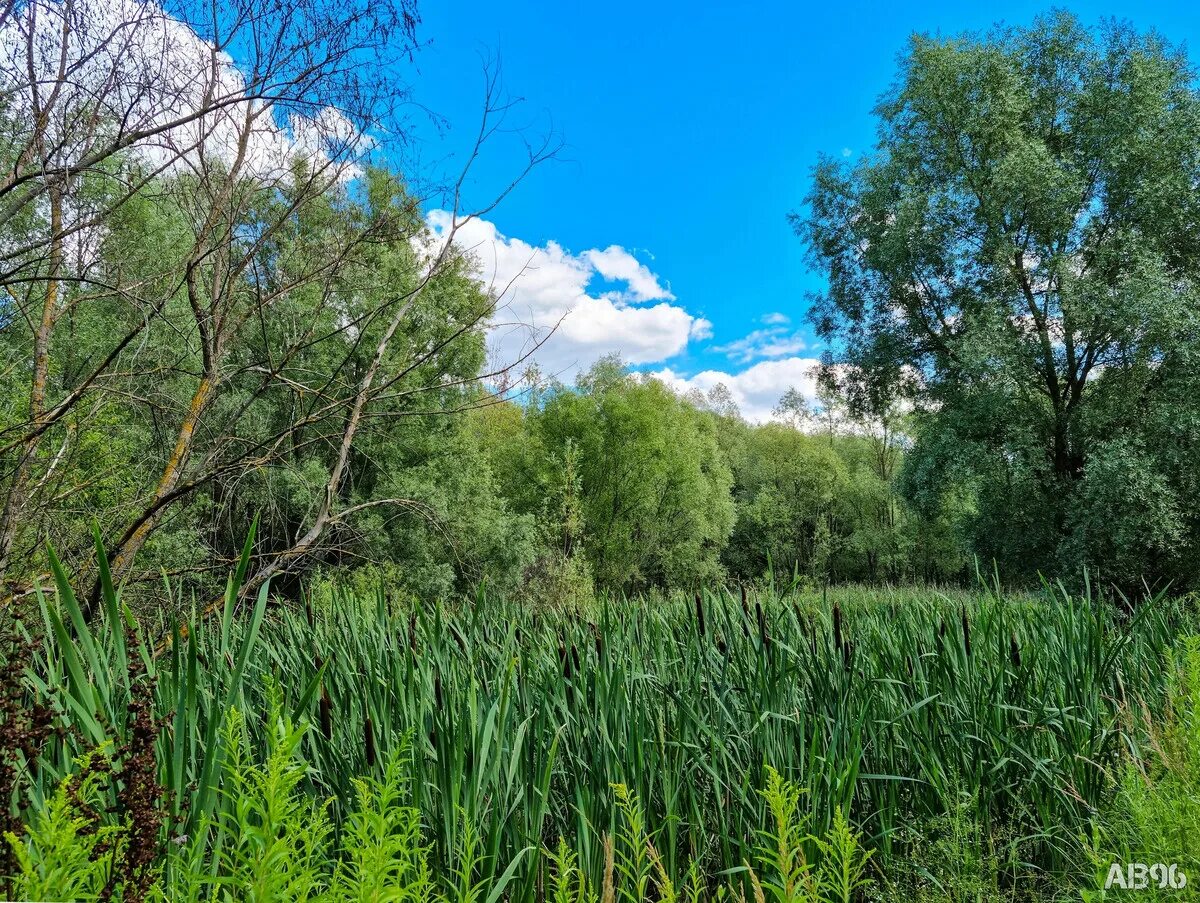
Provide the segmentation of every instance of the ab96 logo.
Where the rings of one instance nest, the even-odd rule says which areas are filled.
[[[1118,863],[1111,863],[1105,884],[1105,889],[1117,888],[1132,890],[1143,890],[1151,888],[1164,889],[1183,889],[1187,883],[1187,877],[1176,864],[1157,863],[1149,865],[1142,863],[1129,863],[1125,865]]]

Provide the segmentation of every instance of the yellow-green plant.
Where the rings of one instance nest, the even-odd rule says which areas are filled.
[[[6,833],[3,839],[13,849],[18,869],[11,882],[12,899],[47,901],[97,900],[109,883],[116,854],[123,839],[123,827],[103,821],[104,786],[110,778],[104,749],[100,749],[77,760],[78,771],[62,779],[43,809],[32,818],[20,836],[13,832]]]
[[[1104,887],[1113,864],[1125,869],[1129,863],[1172,867],[1185,876],[1192,895],[1200,884],[1200,636],[1189,636],[1165,656],[1171,678],[1167,705],[1157,712],[1145,707],[1133,714],[1145,729],[1138,755],[1129,756],[1118,776],[1114,798],[1093,827],[1088,846],[1096,876],[1096,886],[1086,896],[1093,901],[1120,894],[1120,889]]]

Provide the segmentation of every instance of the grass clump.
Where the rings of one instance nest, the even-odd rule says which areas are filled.
[[[1183,899],[1194,899],[1200,891],[1200,636],[1185,636],[1178,648],[1166,653],[1169,684],[1165,705],[1156,709],[1144,704],[1131,706],[1130,716],[1141,728],[1138,745],[1132,749],[1117,772],[1115,798],[1098,819],[1090,839],[1089,850],[1096,875],[1095,888],[1086,895],[1090,901],[1121,897],[1125,893],[1134,898],[1138,892],[1109,877],[1115,863],[1124,873],[1128,884],[1128,863],[1140,863],[1149,866],[1176,866],[1174,876],[1185,875],[1186,885],[1172,887]],[[1169,887],[1171,876],[1158,869],[1146,878],[1159,891],[1165,873]]]

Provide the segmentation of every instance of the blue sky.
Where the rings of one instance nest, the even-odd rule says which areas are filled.
[[[510,323],[544,315],[583,295],[586,301],[549,342],[542,363],[567,378],[604,350],[622,350],[643,369],[665,372],[682,385],[708,386],[721,377],[735,387],[749,413],[760,417],[819,348],[804,321],[806,292],[820,286],[785,218],[806,194],[809,169],[821,153],[855,158],[874,144],[873,104],[895,77],[896,57],[913,31],[952,34],[986,28],[1001,16],[1010,24],[1026,24],[1049,6],[1018,1],[990,10],[981,5],[941,0],[920,4],[806,3],[704,4],[620,0],[602,5],[548,2],[457,0],[423,6],[423,34],[432,43],[415,58],[414,98],[451,124],[440,138],[423,125],[422,169],[456,164],[476,125],[482,91],[481,56],[500,56],[506,90],[526,99],[509,120],[533,134],[551,125],[566,142],[560,158],[535,172],[487,218],[489,230],[471,234],[472,246],[504,277],[516,259],[533,262],[509,295],[517,301]],[[1200,13],[1187,2],[1086,2],[1068,6],[1088,23],[1115,15],[1191,48],[1200,46]],[[520,162],[517,135],[504,135],[480,160],[469,188],[475,200],[491,195]]]

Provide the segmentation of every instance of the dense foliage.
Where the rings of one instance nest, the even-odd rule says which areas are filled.
[[[13,257],[0,279],[0,563],[9,596],[26,597],[43,574],[46,542],[92,581],[87,608],[94,615],[99,588],[90,532],[98,524],[116,577],[130,584],[129,599],[152,596],[163,571],[211,600],[253,518],[259,525],[248,589],[271,578],[276,592],[296,597],[303,579],[385,581],[395,595],[447,599],[483,586],[529,598],[584,598],[598,591],[691,590],[707,582],[760,582],[770,570],[821,582],[967,579],[977,558],[1009,579],[1035,581],[1038,573],[1128,589],[1145,580],[1193,586],[1197,522],[1196,297],[1200,106],[1186,59],[1160,39],[1115,26],[1092,32],[1064,14],[1025,28],[951,39],[913,38],[894,89],[881,100],[879,149],[857,165],[827,162],[817,167],[808,209],[794,218],[829,286],[812,307],[817,329],[832,342],[816,400],[782,385],[774,424],[746,424],[725,386],[679,398],[665,385],[605,358],[565,387],[516,362],[488,363],[485,331],[499,300],[448,233],[432,234],[405,183],[335,134],[274,160],[251,146],[277,113],[252,106],[245,122],[221,107],[213,124],[245,142],[235,154],[175,146],[171,165],[154,167],[144,150],[93,134],[65,108],[39,125],[0,108],[0,162],[19,168],[28,155],[47,155],[17,213],[0,223]],[[49,141],[99,141],[100,163],[59,172]],[[347,44],[327,59],[330,99],[353,107],[336,60],[357,58]],[[26,19],[0,23],[19,34]],[[270,30],[269,16],[245,27]]]
[[[1200,586],[1200,313],[1200,97],[1188,60],[1162,40],[1116,24],[1092,32],[1066,14],[980,36],[914,39],[880,108],[877,152],[857,164],[821,162],[806,209],[792,218],[828,284],[811,309],[827,351],[815,399],[782,384],[773,423],[748,423],[725,386],[688,394],[606,357],[564,385],[522,361],[490,361],[487,331],[503,298],[456,240],[458,226],[485,214],[554,148],[527,143],[528,166],[474,211],[460,205],[484,141],[507,132],[492,72],[479,136],[433,230],[432,205],[381,143],[405,90],[394,78],[416,37],[412,0],[131,3],[116,17],[85,1],[33,0],[0,7],[0,897],[91,900],[538,903],[925,901],[1095,899],[1112,863],[1171,862],[1200,886],[1200,659],[1194,589]]]
[[[1115,796],[1113,778],[1131,752],[1149,761],[1195,736],[1192,721],[1181,720],[1167,742],[1139,713],[1161,711],[1175,688],[1162,657],[1194,615],[1162,598],[1146,601],[1132,620],[1095,601],[1048,591],[1042,595],[830,592],[829,599],[787,586],[743,597],[723,592],[549,610],[482,596],[461,607],[389,608],[382,590],[372,599],[340,594],[325,607],[268,612],[266,594],[240,614],[232,582],[220,618],[177,625],[160,656],[108,586],[100,621],[89,628],[60,568],[57,591],[5,645],[9,686],[3,793],[32,803],[28,827],[12,830],[9,867],[41,895],[47,870],[108,837],[93,872],[77,873],[79,899],[89,899],[114,874],[129,888],[162,884],[169,899],[193,899],[227,880],[255,900],[345,899],[340,876],[367,868],[391,890],[409,884],[458,896],[477,884],[490,899],[539,900],[554,874],[557,838],[567,839],[574,867],[593,889],[615,883],[628,900],[671,899],[664,888],[696,885],[703,900],[729,881],[753,897],[744,863],[762,861],[757,839],[770,807],[786,809],[786,873],[842,861],[830,844],[849,842],[847,816],[872,854],[867,874],[883,898],[951,899],[960,881],[1013,888],[1014,900],[1092,884],[1085,840]],[[1154,845],[1162,819],[1143,792],[1111,841]],[[612,844],[641,864],[612,870]],[[1182,780],[1194,781],[1185,760],[1174,765]],[[1133,771],[1120,793],[1139,794]],[[35,624],[47,641],[29,645]]]
[[[902,60],[896,86],[880,100],[878,149],[855,166],[827,160],[816,167],[808,210],[793,217],[828,285],[811,311],[819,332],[840,348],[829,364],[860,410],[874,415],[906,403],[914,410],[905,484],[907,496],[926,516],[950,506],[962,513],[962,533],[970,548],[1013,574],[1086,566],[1123,585],[1166,579],[1195,584],[1197,532],[1197,372],[1200,183],[1200,102],[1194,71],[1180,49],[1119,24],[1091,31],[1063,12],[1032,25],[951,39],[915,36]]]

